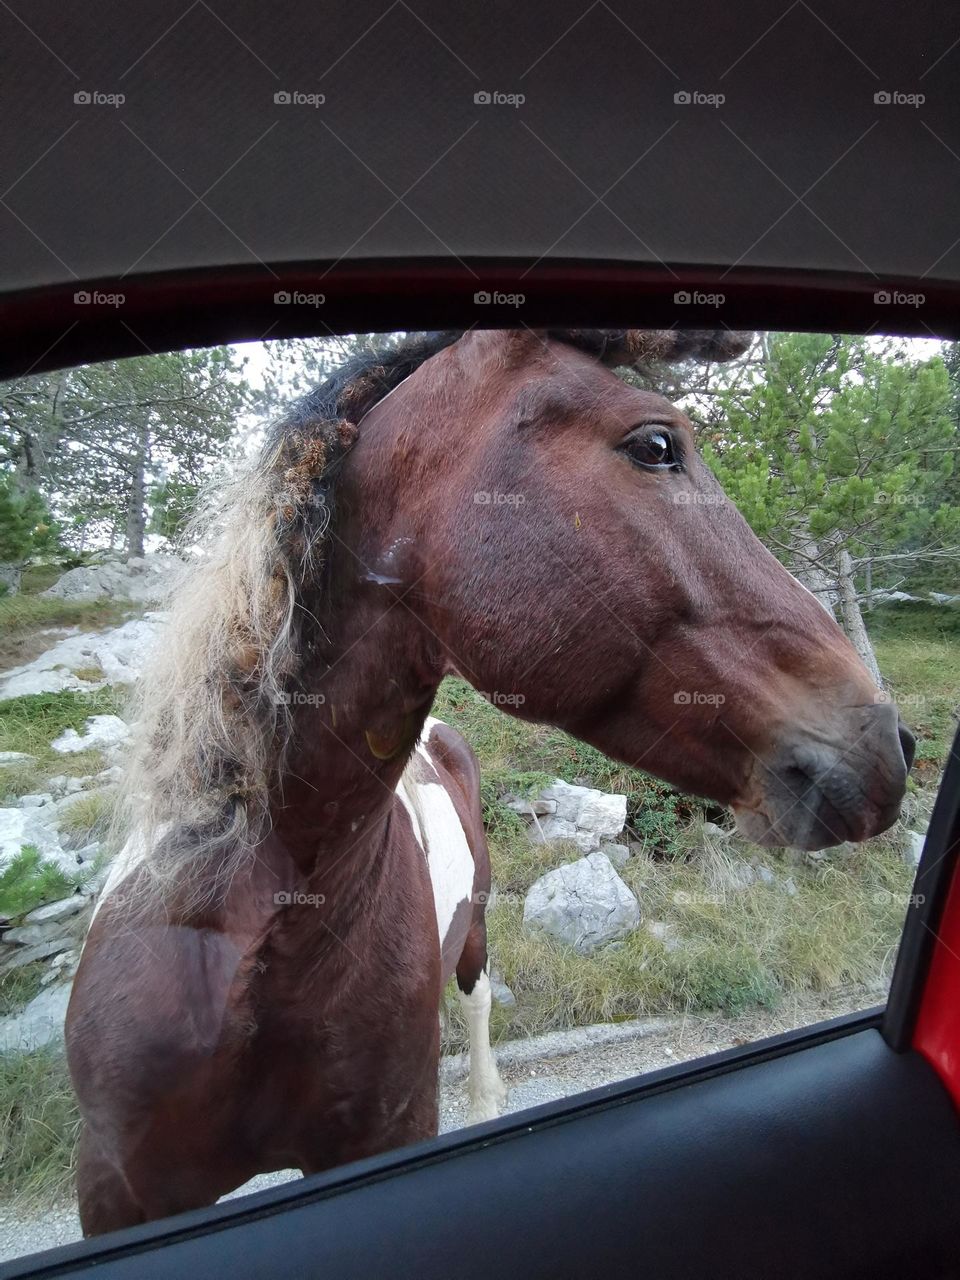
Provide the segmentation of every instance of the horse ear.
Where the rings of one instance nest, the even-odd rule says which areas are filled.
[[[742,355],[753,342],[754,333],[729,330],[669,330],[576,330],[552,331],[552,335],[588,351],[609,367],[635,367],[693,359],[716,361],[727,361]]]

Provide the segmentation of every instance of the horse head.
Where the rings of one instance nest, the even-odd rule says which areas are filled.
[[[350,551],[349,568],[338,575],[342,592],[361,587],[401,610],[418,633],[417,666],[425,688],[449,673],[459,673],[513,714],[558,726],[620,761],[733,808],[743,833],[758,843],[815,849],[874,836],[896,821],[914,744],[833,618],[759,541],[698,455],[690,420],[663,396],[626,384],[611,367],[694,355],[723,359],[744,350],[745,339],[732,333],[572,331],[470,332],[431,355],[365,414],[341,479],[344,510],[336,536]]]

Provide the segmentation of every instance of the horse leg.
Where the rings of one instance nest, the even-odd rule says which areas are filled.
[[[489,1023],[492,1000],[490,983],[487,970],[486,929],[482,919],[472,924],[456,970],[459,998],[468,1023],[470,1050],[470,1063],[468,1087],[470,1101],[469,1124],[496,1118],[506,1098],[507,1090],[500,1077],[490,1042]]]

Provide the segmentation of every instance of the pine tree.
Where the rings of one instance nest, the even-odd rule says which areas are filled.
[[[953,473],[958,449],[950,380],[941,355],[917,360],[893,343],[882,345],[868,339],[828,335],[778,334],[765,338],[759,362],[747,380],[720,389],[705,436],[704,456],[754,529],[828,608],[835,609],[865,662],[878,674],[860,610],[866,565],[875,568],[873,585],[892,583],[900,565],[937,561],[960,542],[960,513],[945,500],[945,486]]]

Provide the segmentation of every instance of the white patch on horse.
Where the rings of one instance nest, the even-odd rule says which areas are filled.
[[[475,871],[473,857],[462,825],[452,800],[441,782],[416,781],[417,763],[414,757],[403,772],[396,793],[410,816],[415,836],[426,854],[433,891],[439,938],[442,948],[459,905],[472,898]],[[438,776],[426,745],[422,741],[415,752],[434,776]],[[423,737],[427,738],[435,725],[442,723],[430,717],[424,728]]]
[[[506,1089],[499,1075],[489,1039],[489,1023],[492,998],[490,981],[486,970],[483,970],[469,995],[458,988],[458,995],[468,1023],[470,1048],[470,1061],[468,1091],[470,1100],[469,1123],[477,1123],[496,1118],[506,1098]]]
[[[122,881],[146,859],[147,851],[143,836],[140,831],[134,831],[128,839],[120,852],[112,862],[108,876],[99,894],[91,920],[91,924],[108,896],[114,892]],[[165,824],[158,832],[158,838],[162,838],[168,828]]]

